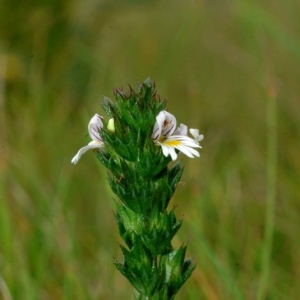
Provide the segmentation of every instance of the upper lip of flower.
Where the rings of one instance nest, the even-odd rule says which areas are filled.
[[[88,124],[88,128],[89,134],[93,141],[100,142],[102,142],[102,139],[99,133],[99,132],[103,126],[102,118],[100,115],[96,114],[95,114]]]
[[[95,114],[90,121],[88,125],[88,130],[89,134],[92,139],[92,140],[88,145],[81,148],[73,158],[71,162],[75,164],[79,161],[80,157],[87,151],[90,149],[93,149],[100,148],[104,147],[104,144],[100,135],[99,132],[103,126],[102,118],[99,114]]]
[[[156,118],[156,123],[155,123],[152,135],[152,139],[155,141],[159,140],[162,137],[167,137],[171,135],[175,130],[176,126],[176,118],[171,114],[166,111],[161,111]]]
[[[151,136],[155,144],[160,145],[162,148],[163,153],[166,157],[170,155],[173,161],[177,159],[177,154],[175,150],[176,149],[182,152],[188,156],[192,158],[195,156],[200,156],[199,152],[192,148],[203,148],[199,145],[199,141],[203,140],[203,135],[199,135],[199,130],[190,128],[190,133],[195,137],[193,139],[187,136],[188,130],[186,125],[182,124],[175,131],[176,125],[176,118],[171,114],[166,111],[161,111],[156,118],[156,122]]]

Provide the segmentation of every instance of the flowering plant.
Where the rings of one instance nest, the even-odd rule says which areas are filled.
[[[115,102],[105,97],[102,103],[103,108],[110,119],[107,124],[97,113],[90,121],[88,128],[92,141],[86,146],[80,149],[71,162],[76,164],[83,153],[90,149],[94,151],[96,156],[109,171],[109,183],[113,191],[121,201],[116,203],[115,219],[117,223],[120,235],[124,241],[126,246],[120,246],[123,255],[122,262],[115,260],[116,267],[130,282],[137,291],[136,299],[168,300],[173,299],[180,288],[191,274],[195,267],[191,259],[184,259],[186,251],[186,245],[182,245],[179,249],[174,249],[171,244],[172,239],[181,226],[183,219],[177,220],[174,212],[175,208],[167,210],[168,205],[183,172],[179,161],[170,166],[171,160],[175,161],[180,152],[192,158],[201,154],[194,148],[202,148],[199,144],[203,137],[196,128],[188,130],[193,138],[189,137],[187,125],[182,124],[176,129],[176,118],[165,110],[166,103],[160,99],[151,80],[147,79],[143,84],[139,85],[137,93],[131,87],[127,94],[120,88],[114,90]]]

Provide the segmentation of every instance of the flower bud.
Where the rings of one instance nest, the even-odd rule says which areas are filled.
[[[108,131],[112,133],[115,133],[115,131],[114,118],[110,118],[112,119],[109,119],[107,127]]]

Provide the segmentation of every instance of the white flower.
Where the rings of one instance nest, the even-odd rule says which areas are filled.
[[[177,159],[177,154],[175,150],[176,149],[180,151],[186,155],[192,158],[196,156],[198,157],[200,156],[199,152],[192,148],[203,148],[199,145],[199,141],[203,139],[203,135],[199,135],[199,130],[195,129],[190,129],[190,133],[195,137],[193,139],[187,136],[188,130],[186,125],[182,124],[176,130],[176,118],[171,114],[166,111],[161,111],[156,118],[156,122],[153,129],[152,138],[155,144],[161,146],[164,157],[170,155],[173,161]]]
[[[100,136],[99,132],[103,126],[102,117],[97,114],[95,114],[88,124],[88,128],[89,134],[92,139],[92,141],[86,146],[80,149],[76,155],[74,157],[71,162],[75,164],[79,161],[80,157],[87,151],[90,149],[93,149],[100,148],[104,147],[104,144]]]

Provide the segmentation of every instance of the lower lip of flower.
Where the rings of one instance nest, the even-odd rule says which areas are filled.
[[[173,140],[167,141],[169,140],[163,140],[165,141],[161,141],[161,143],[167,146],[173,147],[178,146],[182,143],[181,142],[177,140]]]

